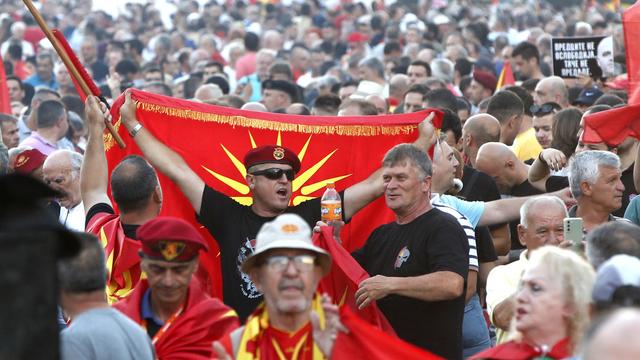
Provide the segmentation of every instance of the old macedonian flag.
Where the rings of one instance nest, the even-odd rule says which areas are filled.
[[[379,167],[385,152],[398,143],[413,142],[418,136],[418,124],[428,115],[429,111],[398,115],[347,117],[316,117],[246,111],[200,103],[132,90],[132,97],[137,103],[137,119],[162,142],[181,155],[193,170],[210,186],[243,204],[250,205],[252,201],[250,190],[245,181],[246,169],[241,161],[248,150],[263,145],[276,144],[286,147],[297,153],[302,165],[292,185],[291,206],[322,195],[327,182],[334,181],[339,191],[365,179]],[[182,217],[196,225],[209,242],[210,251],[199,260],[209,276],[208,289],[212,295],[223,298],[217,246],[210,234],[195,220],[195,212],[177,186],[160,172],[159,176],[163,192],[163,206],[161,215]],[[361,247],[373,229],[394,219],[393,213],[385,207],[384,199],[380,198],[359,212],[342,231],[343,244],[349,252]],[[120,149],[109,134],[105,134],[105,146],[110,172],[126,155],[142,153],[120,123],[119,109],[125,99],[121,95],[114,103],[111,111],[114,123],[128,147]],[[434,124],[441,124],[441,113],[437,112]]]

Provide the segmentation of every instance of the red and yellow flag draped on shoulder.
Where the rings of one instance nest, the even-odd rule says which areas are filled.
[[[211,358],[212,352],[212,342],[220,339],[226,334],[236,329],[239,325],[238,317],[235,312],[217,299],[212,298],[202,290],[199,282],[194,277],[189,285],[187,299],[182,312],[172,321],[171,326],[167,326],[162,334],[158,333],[154,339],[154,345],[157,358],[166,360],[173,359],[203,360]],[[143,325],[143,320],[141,316],[141,303],[148,286],[147,280],[141,280],[130,296],[114,305],[114,307],[137,323]]]
[[[342,190],[366,178],[379,167],[385,152],[398,143],[413,142],[418,136],[417,126],[427,115],[429,111],[408,114],[359,117],[320,117],[254,112],[204,104],[133,90],[132,97],[137,103],[137,119],[161,141],[182,156],[192,169],[210,186],[243,204],[250,205],[252,200],[249,188],[245,182],[246,169],[241,161],[247,151],[260,145],[279,144],[296,152],[303,165],[292,184],[292,205],[320,196],[329,180],[335,182],[338,189]],[[159,174],[163,195],[163,206],[161,215],[181,217],[197,225],[208,240],[211,250],[200,256],[201,267],[209,274],[208,292],[222,298],[217,245],[206,230],[196,222],[194,211],[178,187],[163,175]],[[349,251],[360,248],[375,227],[393,220],[394,216],[381,198],[360,211],[343,230],[344,247]],[[126,155],[142,153],[120,123],[119,109],[125,99],[121,96],[113,103],[112,112],[114,124],[127,144],[125,149],[118,148],[110,135],[105,134],[105,145],[110,172]],[[434,125],[442,124],[441,112],[437,112]]]

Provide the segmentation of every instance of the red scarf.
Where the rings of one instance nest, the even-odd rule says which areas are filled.
[[[512,341],[504,343],[494,348],[489,349],[473,356],[470,360],[479,359],[506,360],[522,360],[538,358],[547,359],[564,359],[570,357],[572,354],[570,348],[570,339],[567,337],[558,342],[549,350],[545,352],[542,347],[534,347],[524,343]]]
[[[212,343],[238,327],[239,323],[235,312],[218,300],[210,297],[203,291],[197,279],[192,277],[184,310],[172,321],[171,326],[156,340],[155,347],[157,357],[164,360],[175,359],[210,359],[212,352]],[[129,297],[113,306],[139,324],[143,322],[141,318],[141,302],[144,294],[148,287],[146,278],[138,284]]]

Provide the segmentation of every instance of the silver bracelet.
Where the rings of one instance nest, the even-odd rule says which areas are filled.
[[[131,137],[134,138],[137,134],[143,127],[141,123],[137,123],[139,124],[135,125],[133,129],[129,132]]]

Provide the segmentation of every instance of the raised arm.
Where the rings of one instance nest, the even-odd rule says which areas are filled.
[[[88,96],[85,103],[85,117],[87,121],[88,129],[88,140],[81,171],[80,183],[82,199],[86,213],[95,205],[99,203],[105,203],[111,205],[110,199],[107,194],[108,180],[108,169],[103,140],[103,135],[105,127],[105,119],[109,114],[104,104],[100,103],[96,97],[92,96]]]
[[[566,156],[559,150],[551,148],[548,148],[543,150],[533,163],[529,170],[528,179],[532,186],[541,191],[546,191],[546,181],[550,175],[550,170],[560,170],[566,165],[567,161]]]
[[[480,226],[498,224],[515,220],[520,217],[519,211],[521,206],[529,199],[537,195],[522,197],[518,197],[496,200],[485,203],[485,208],[478,224]],[[571,206],[575,204],[575,201],[572,197],[569,188],[565,188],[548,194],[549,195],[554,195],[560,198],[567,206]]]
[[[190,168],[181,156],[162,143],[143,127],[138,127],[140,124],[135,114],[136,108],[136,104],[131,98],[131,93],[125,92],[126,100],[120,110],[121,120],[130,133],[137,128],[137,131],[134,136],[135,141],[143,153],[145,158],[158,170],[164,174],[176,183],[198,214],[200,213],[202,197],[205,185],[204,181]]]
[[[371,202],[381,196],[384,192],[384,188],[382,178],[382,168],[375,171],[366,179],[346,189],[343,201],[344,203],[344,217],[347,221],[360,210]],[[435,141],[435,131],[431,121],[436,114],[432,112],[419,124],[419,135],[413,145],[426,152]]]

